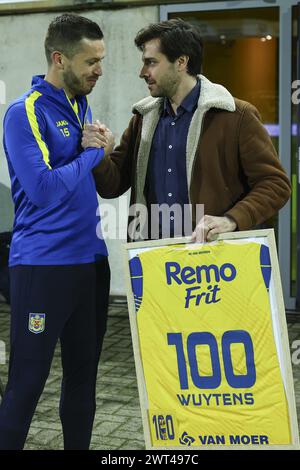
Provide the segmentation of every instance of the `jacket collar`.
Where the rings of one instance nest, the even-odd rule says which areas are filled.
[[[233,96],[229,92],[226,88],[221,85],[213,83],[206,78],[202,75],[197,76],[199,77],[201,84],[201,91],[198,102],[198,107],[201,107],[204,111],[204,109],[217,108],[226,110],[231,112],[235,111],[235,104]],[[136,113],[137,112],[143,115],[147,114],[148,112],[163,106],[164,98],[154,98],[151,96],[149,96],[136,103],[133,107],[133,112]]]
[[[46,95],[57,101],[65,103],[69,101],[65,92],[63,88],[59,89],[45,80],[45,75],[35,75],[32,79],[32,89],[40,92],[44,95]],[[77,95],[76,100],[81,103],[84,108],[87,104],[87,97],[83,95]]]
[[[199,96],[201,87],[200,84],[201,83],[199,79],[198,79],[196,84],[184,99],[178,107],[176,113],[178,115],[179,115],[183,112],[194,112],[198,105]],[[171,105],[169,99],[165,97],[164,99],[163,108],[163,113],[164,115],[168,114],[174,117],[174,113],[171,107]]]

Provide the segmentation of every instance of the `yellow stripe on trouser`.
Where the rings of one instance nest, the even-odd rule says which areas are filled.
[[[29,123],[33,134],[42,153],[45,162],[47,166],[51,169],[49,162],[49,152],[47,147],[45,143],[42,139],[34,107],[35,102],[41,95],[41,93],[35,90],[31,95],[26,98],[25,103],[25,107]]]

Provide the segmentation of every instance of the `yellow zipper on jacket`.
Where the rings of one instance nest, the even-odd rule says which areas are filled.
[[[64,89],[65,95],[72,109],[75,114],[81,128],[82,130],[84,127],[86,122],[86,118],[89,106],[88,100],[87,96],[85,96],[87,104],[87,105],[84,117],[83,124],[81,121],[79,117],[78,110],[78,104],[75,98],[75,103],[73,104]]]

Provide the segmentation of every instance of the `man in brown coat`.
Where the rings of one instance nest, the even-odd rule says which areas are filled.
[[[200,73],[202,58],[202,42],[198,30],[193,26],[179,19],[151,25],[138,33],[135,42],[142,52],[143,66],[139,76],[146,81],[151,95],[133,106],[133,116],[117,147],[110,156],[105,158],[93,171],[98,193],[105,198],[115,198],[131,188],[131,216],[135,217],[142,206],[149,210],[152,205],[184,208],[187,204],[191,209],[193,240],[198,241],[210,240],[217,233],[251,229],[263,223],[276,213],[287,201],[290,195],[290,182],[280,163],[270,138],[261,122],[259,114],[255,107],[248,103],[234,98],[223,86],[212,83]],[[105,126],[90,125],[84,132],[82,144],[86,146],[86,139],[93,135],[101,141],[109,131]],[[177,235],[174,225],[174,218],[169,211],[171,236]],[[196,209],[199,204],[204,205],[204,216],[199,220]],[[158,214],[159,237],[164,237],[161,228],[161,220]],[[134,240],[137,235],[131,231],[128,236]],[[143,238],[153,238],[149,233]]]

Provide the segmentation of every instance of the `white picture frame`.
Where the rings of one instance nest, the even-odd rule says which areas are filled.
[[[253,241],[265,244],[269,247],[272,271],[270,290],[270,300],[273,331],[280,368],[281,375],[285,390],[288,407],[291,441],[290,445],[262,445],[258,444],[220,445],[194,445],[189,447],[183,446],[156,446],[152,444],[148,412],[148,404],[147,391],[141,356],[139,330],[138,332],[136,309],[132,287],[129,262],[131,258],[144,251],[172,245],[183,244],[187,247],[191,246],[189,237],[173,239],[154,240],[141,242],[129,243],[123,245],[127,297],[130,323],[136,369],[139,395],[143,424],[145,443],[146,449],[153,450],[194,450],[217,449],[221,450],[232,449],[260,449],[267,450],[278,449],[285,450],[299,449],[299,435],[296,410],[291,359],[289,347],[287,326],[276,247],[276,243],[273,229],[234,232],[220,235],[212,243],[216,244],[220,241],[237,244]]]

